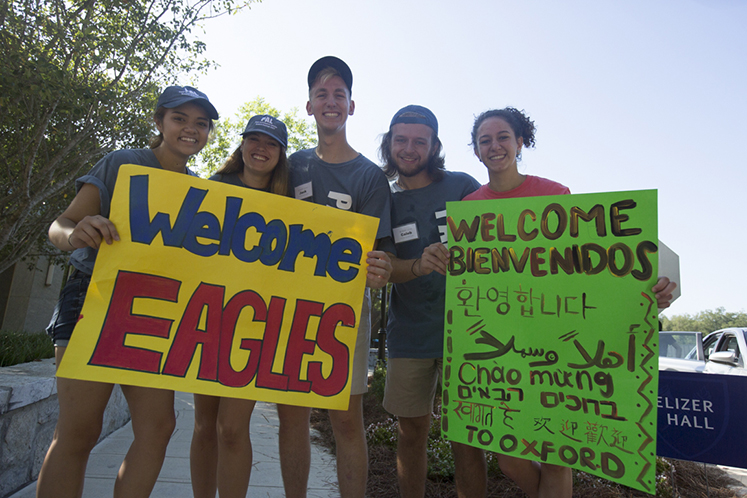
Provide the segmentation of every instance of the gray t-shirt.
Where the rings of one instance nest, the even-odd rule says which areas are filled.
[[[243,187],[252,189],[254,188],[244,183],[241,179],[238,172],[234,172],[232,173],[216,173],[209,178],[209,180],[233,185]],[[254,190],[269,192],[269,184],[267,188],[259,189],[254,189]]]
[[[333,164],[322,161],[316,154],[315,149],[307,149],[294,153],[290,158],[290,180],[293,194],[295,198],[375,217],[380,220],[376,238],[381,239],[389,236],[391,232],[390,217],[391,201],[388,183],[381,169],[361,154],[354,159],[345,163]]]
[[[388,182],[382,170],[372,162],[360,154],[353,160],[337,164],[328,163],[321,160],[313,149],[306,149],[292,154],[289,159],[290,167],[290,181],[293,194],[295,198],[375,217],[379,219],[379,223],[376,238],[388,241],[391,234],[391,197]],[[370,334],[370,313],[361,313],[358,328],[359,334]],[[370,291],[365,289],[363,311],[370,309]],[[386,241],[383,246],[388,248]]]
[[[390,298],[390,308],[387,335],[389,357],[414,358],[440,358],[443,354],[443,339],[445,296],[445,276],[433,272],[404,283],[394,284]],[[420,257],[425,248],[436,242],[447,243],[446,201],[458,201],[481,186],[474,178],[464,173],[445,171],[444,178],[425,187],[411,190],[401,190],[396,183],[392,184],[392,215],[393,237],[397,257],[401,259],[412,259]]]
[[[132,164],[155,168],[162,168],[152,149],[124,149],[111,152],[103,158],[85,175],[75,181],[76,193],[87,183],[95,186],[99,189],[100,203],[100,214],[109,219],[111,200],[120,166],[124,164]],[[79,270],[87,274],[92,274],[97,253],[96,249],[89,247],[74,250],[70,258],[70,263]],[[196,176],[193,172],[187,169],[187,175]]]
[[[209,180],[233,185],[243,187],[250,188],[245,184],[243,183],[237,172],[225,174],[226,173],[216,173],[209,177]]]

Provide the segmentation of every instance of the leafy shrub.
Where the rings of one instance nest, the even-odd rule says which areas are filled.
[[[36,333],[32,333],[5,331],[0,331],[0,367],[8,366],[27,362],[44,358],[50,358],[54,356],[54,349],[51,341],[45,332]]]
[[[368,392],[376,398],[379,403],[383,402],[386,376],[386,367],[384,363],[380,361],[377,361],[373,374],[370,381],[369,391]]]
[[[380,445],[394,449],[397,447],[398,431],[398,426],[397,422],[394,418],[390,418],[382,422],[373,423],[368,426],[366,430],[366,436],[369,445],[374,446]]]

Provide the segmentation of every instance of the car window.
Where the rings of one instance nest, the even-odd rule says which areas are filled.
[[[717,344],[720,334],[710,334],[703,342],[703,346],[705,358],[708,359],[710,355],[714,350]]]
[[[695,332],[685,333],[660,333],[659,352],[659,357],[678,358],[684,358],[691,353],[696,347],[697,336]]]
[[[735,358],[739,358],[739,350],[737,338],[734,336],[729,336],[722,342],[722,346],[718,349],[721,351],[727,351],[735,353]]]

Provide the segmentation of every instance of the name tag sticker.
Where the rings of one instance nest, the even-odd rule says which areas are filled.
[[[419,239],[418,230],[415,222],[404,225],[402,225],[393,229],[394,239],[395,243],[400,243],[412,240],[416,240]]]
[[[308,182],[295,187],[295,199],[304,199],[312,197],[313,192],[312,187],[312,182]]]

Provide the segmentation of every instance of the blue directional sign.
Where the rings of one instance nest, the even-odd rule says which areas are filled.
[[[740,376],[667,371],[659,371],[657,450],[658,456],[743,468],[747,468],[747,426],[744,422],[747,411],[747,377]]]

